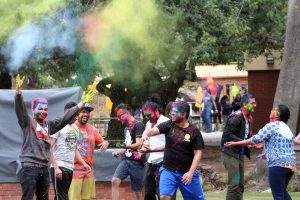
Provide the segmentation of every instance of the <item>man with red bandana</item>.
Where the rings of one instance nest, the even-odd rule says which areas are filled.
[[[160,177],[160,182],[159,186],[160,192],[160,200],[170,200],[174,194],[176,195],[177,188],[179,188],[184,199],[204,200],[204,196],[201,183],[200,184],[199,173],[197,169],[200,162],[202,154],[202,150],[204,147],[204,142],[201,134],[198,128],[188,121],[190,111],[190,107],[188,103],[181,101],[173,102],[171,109],[171,120],[164,122],[153,128],[144,131],[142,138],[145,141],[154,136],[164,133],[166,142],[165,145],[165,149],[163,161],[163,166],[159,169]]]
[[[140,152],[146,153],[150,153],[146,167],[145,180],[144,178],[145,186],[145,195],[144,200],[154,200],[159,199],[159,168],[162,166],[165,146],[165,134],[161,134],[151,137],[150,137],[149,141],[145,141],[143,147]],[[146,130],[150,129],[164,122],[169,121],[169,118],[163,116],[160,112],[159,105],[151,101],[147,101],[143,106],[142,111],[143,109],[143,115],[145,119],[146,117],[147,122],[146,126]],[[149,142],[148,146],[146,142]],[[177,197],[174,195],[174,199]]]
[[[141,155],[137,150],[142,146],[142,142],[141,137],[144,130],[144,126],[141,122],[136,120],[130,113],[131,109],[128,104],[119,104],[115,110],[116,115],[122,124],[126,127],[124,131],[125,141],[123,147],[125,149],[121,149],[113,153],[114,156],[122,156],[122,160],[119,164],[113,176],[112,181],[112,200],[119,200],[120,195],[119,194],[119,187],[121,182],[129,176],[131,181],[131,188],[135,193],[137,200],[142,200],[142,195],[143,179],[144,169],[145,155]]]
[[[226,198],[228,200],[243,200],[244,184],[244,155],[250,159],[250,151],[247,146],[237,147],[230,147],[223,145],[227,142],[233,141],[235,142],[244,140],[249,138],[252,134],[252,114],[255,110],[256,106],[256,102],[254,97],[251,93],[247,93],[243,95],[241,100],[242,106],[240,110],[236,111],[228,117],[228,120],[224,128],[224,129],[221,141],[221,156],[223,163],[225,167],[228,172],[228,184]]]
[[[85,163],[92,169],[94,158],[94,152],[95,146],[99,146],[101,151],[106,151],[107,147],[108,147],[109,143],[102,138],[99,132],[95,127],[88,123],[90,117],[90,113],[95,109],[89,103],[85,103],[82,109],[81,109],[78,117],[74,124],[77,128],[77,147],[80,154]],[[95,181],[94,176],[92,170],[86,170],[86,168],[79,160],[75,159],[74,165],[73,174],[71,185],[69,191],[69,200],[83,199],[85,200],[95,198],[96,194],[95,193]]]
[[[21,88],[24,78],[22,80],[18,75],[16,79],[15,111],[17,116],[19,124],[22,129],[23,135],[23,143],[20,156],[22,167],[20,174],[20,181],[22,189],[22,200],[26,200],[33,199],[35,193],[37,200],[48,200],[48,192],[50,181],[48,168],[50,157],[50,136],[64,127],[76,116],[78,111],[83,105],[83,101],[82,101],[72,108],[62,117],[47,121],[46,120],[48,112],[48,101],[44,98],[37,98],[32,101],[32,118],[27,114],[26,107],[21,92]]]

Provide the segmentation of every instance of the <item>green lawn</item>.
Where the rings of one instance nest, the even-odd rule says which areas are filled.
[[[253,192],[245,192],[244,195],[244,200],[273,200],[272,195],[271,193]],[[214,192],[205,192],[205,199],[208,200],[224,200],[225,198],[225,193],[223,192],[218,193]],[[293,200],[297,200],[300,199],[300,192],[292,193],[290,193],[291,197]],[[181,200],[183,199],[180,192],[178,192],[177,195],[177,200]]]

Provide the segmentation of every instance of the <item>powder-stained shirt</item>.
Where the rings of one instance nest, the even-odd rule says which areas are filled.
[[[268,162],[269,167],[277,166],[290,168],[295,169],[296,167],[296,160],[293,142],[293,134],[288,126],[284,122],[278,121],[274,121],[276,122],[271,122],[267,124],[261,129],[259,130],[258,134],[254,135],[251,139],[252,143],[255,144],[265,142],[264,148],[266,153],[266,157]]]
[[[125,140],[124,142],[126,145],[135,144],[137,138],[141,138],[142,136],[143,131],[145,130],[145,126],[139,121],[135,120],[132,124],[131,126],[125,128],[124,131]],[[135,160],[133,156],[132,152],[137,152],[137,150],[127,149],[125,153],[125,158],[133,160]],[[145,163],[146,159],[145,153],[141,158],[140,161],[144,163]]]
[[[94,158],[94,153],[95,145],[101,144],[104,141],[102,137],[96,128],[89,124],[86,124],[84,128],[79,128],[77,134],[77,147],[83,160],[91,167],[92,167]],[[84,166],[81,164],[76,160],[75,159],[75,164],[74,168],[77,169],[81,170],[85,170]]]
[[[178,126],[170,120],[157,126],[160,132],[161,133],[165,133],[166,139],[165,151],[164,156],[163,166],[167,169],[171,171],[184,173],[190,170],[194,157],[194,150],[200,150],[204,148],[204,142],[201,133],[197,127],[190,123],[187,128],[182,128]]]
[[[165,136],[164,134],[160,134],[158,135],[157,135],[150,137],[149,142],[150,140],[150,149],[153,149],[158,147],[165,146]],[[148,159],[148,163],[157,164],[163,161],[164,152],[151,152]],[[160,115],[155,126],[157,126],[160,124],[169,120],[170,119],[162,115]],[[152,125],[150,121],[148,121],[146,125],[146,129],[151,129],[152,127]]]
[[[63,128],[63,129],[56,133],[50,136],[51,137],[56,139],[56,142],[54,146],[54,152],[53,152],[56,163],[59,167],[63,167],[68,169],[73,170],[74,166],[75,151],[77,136],[76,137],[77,132],[77,128],[73,125],[68,125]]]
[[[27,112],[26,108],[25,103],[21,94],[16,94],[15,99],[15,110],[18,120],[18,122],[22,130],[23,134],[23,142],[20,157],[21,162],[29,162],[43,165],[48,166],[50,158],[50,144],[48,140],[50,135],[54,134],[67,125],[77,114],[79,109],[77,105],[73,107],[62,117],[55,118],[54,120],[48,120],[43,122],[43,124],[39,124],[35,119],[30,117]],[[37,133],[41,131],[46,131],[47,138],[43,138]]]

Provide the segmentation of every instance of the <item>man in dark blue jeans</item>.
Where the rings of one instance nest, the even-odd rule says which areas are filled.
[[[48,190],[50,182],[48,167],[50,156],[50,140],[49,136],[57,132],[65,126],[76,116],[79,109],[83,106],[84,102],[82,101],[72,108],[63,117],[50,121],[45,121],[48,113],[48,101],[44,98],[37,98],[33,100],[31,108],[33,117],[30,117],[27,113],[26,107],[21,92],[21,88],[24,78],[22,80],[18,75],[16,79],[15,111],[18,119],[18,121],[23,133],[23,142],[20,157],[22,165],[20,176],[20,181],[22,189],[22,200],[28,200],[33,199],[34,194],[36,194],[37,200],[48,200]],[[85,98],[85,102],[91,100],[92,96]]]
[[[211,117],[213,106],[216,108],[216,106],[212,96],[211,95],[209,90],[207,89],[204,90],[204,95],[202,101],[204,103],[203,112],[202,111],[203,118],[207,128],[207,132],[212,132]]]

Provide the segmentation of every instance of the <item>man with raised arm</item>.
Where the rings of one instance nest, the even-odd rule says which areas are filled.
[[[16,78],[15,110],[18,120],[18,121],[23,133],[23,142],[20,157],[22,168],[20,174],[20,181],[22,189],[22,200],[26,200],[33,199],[35,193],[37,200],[48,200],[48,192],[50,181],[48,169],[50,157],[50,135],[54,134],[67,125],[76,115],[79,109],[83,106],[84,102],[90,101],[93,97],[93,93],[89,93],[88,95],[84,95],[83,101],[82,101],[72,108],[62,117],[47,121],[46,119],[48,112],[48,103],[46,99],[40,97],[33,100],[31,108],[32,110],[32,116],[28,116],[26,109],[21,90],[24,79],[24,76],[21,80],[19,74]]]

